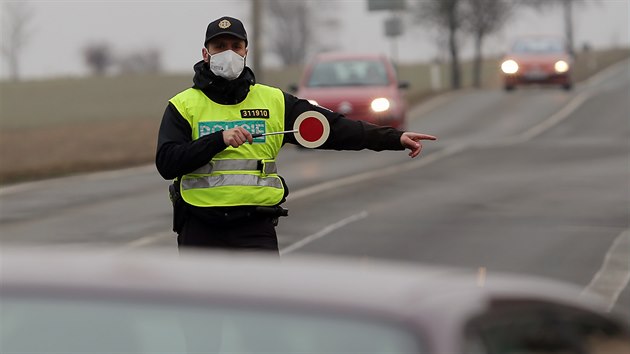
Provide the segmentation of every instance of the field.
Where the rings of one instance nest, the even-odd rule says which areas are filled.
[[[0,82],[0,185],[84,172],[113,169],[151,163],[154,159],[157,133],[163,112],[169,98],[191,84],[191,74],[178,75],[146,76],[93,77],[80,79],[62,79],[13,83]],[[407,96],[411,105],[441,91],[432,90],[429,78],[430,66],[425,64],[399,66],[400,78],[409,82],[411,86]],[[620,49],[580,54],[576,66],[576,79],[580,81],[615,62],[630,56],[630,50]],[[263,73],[263,82],[286,90],[289,84],[297,82],[301,68],[296,67],[280,70],[268,70]],[[498,59],[484,61],[483,85],[487,88],[499,88]],[[464,87],[470,86],[470,63],[464,63]],[[447,88],[449,80],[446,65],[441,65],[442,80],[441,87]]]

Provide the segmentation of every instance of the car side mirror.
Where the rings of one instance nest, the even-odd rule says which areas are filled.
[[[407,81],[399,81],[398,84],[398,88],[403,89],[408,89],[410,87],[410,83]]]
[[[293,93],[297,92],[298,88],[297,84],[290,84],[288,87],[289,92]]]

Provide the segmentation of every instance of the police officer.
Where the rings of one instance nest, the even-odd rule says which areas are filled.
[[[284,211],[280,206],[288,194],[287,183],[278,175],[275,160],[281,147],[287,143],[299,145],[294,134],[270,135],[254,138],[251,132],[277,132],[292,128],[297,118],[303,113],[325,117],[329,126],[329,138],[318,148],[341,150],[410,150],[409,156],[416,157],[422,149],[421,140],[436,140],[434,136],[410,132],[404,132],[350,119],[275,88],[257,83],[253,71],[245,65],[248,41],[245,29],[240,20],[225,16],[208,24],[202,51],[203,59],[194,65],[193,86],[171,98],[163,116],[159,132],[156,159],[156,166],[163,178],[176,180],[171,187],[171,196],[174,206],[174,229],[178,234],[179,248],[190,246],[242,250],[266,250],[278,253],[278,245],[275,228],[278,216]]]

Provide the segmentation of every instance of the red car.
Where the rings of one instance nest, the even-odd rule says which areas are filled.
[[[568,51],[565,42],[561,37],[549,36],[530,36],[517,39],[510,50],[501,63],[501,69],[503,73],[505,90],[509,91],[514,89],[517,85],[534,84],[559,85],[569,91],[572,87],[572,57]]]
[[[298,97],[307,99],[313,103],[340,113],[351,119],[367,121],[374,124],[385,126],[391,126],[403,130],[406,125],[406,104],[402,90],[408,87],[408,83],[398,81],[395,69],[391,61],[384,55],[332,53],[319,54],[305,69],[298,87],[293,87]]]

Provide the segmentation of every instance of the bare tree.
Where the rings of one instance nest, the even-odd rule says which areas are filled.
[[[415,11],[416,15],[416,20],[421,23],[436,26],[440,29],[446,30],[448,34],[448,45],[451,61],[451,87],[458,90],[461,86],[461,71],[459,54],[458,31],[462,28],[463,15],[461,7],[462,0],[418,0],[418,4]]]
[[[307,52],[307,45],[312,36],[311,29],[311,18],[309,14],[308,4],[304,1],[280,0],[269,0],[267,3],[267,8],[273,20],[271,20],[273,37],[270,41],[270,47],[280,58],[285,65],[289,65],[302,63],[306,56]]]
[[[463,28],[469,31],[474,37],[473,86],[475,87],[481,87],[482,61],[483,57],[482,54],[483,42],[486,36],[500,29],[510,15],[513,7],[513,3],[506,0],[463,0],[463,11],[464,15]]]
[[[579,3],[585,2],[585,0],[531,0],[529,1],[522,1],[521,4],[526,5],[533,6],[537,8],[542,8],[546,6],[555,6],[560,5],[562,6],[564,21],[565,32],[565,36],[567,43],[567,49],[571,55],[575,55],[574,36],[574,27],[573,10],[574,4]]]
[[[573,9],[573,4],[575,0],[562,0],[563,11],[564,15],[565,29],[565,36],[567,41],[568,51],[570,55],[575,56],[574,39],[574,32]]]
[[[321,4],[313,1],[305,0],[268,0],[264,3],[270,19],[266,26],[269,34],[268,41],[270,50],[277,54],[284,65],[302,64],[310,54],[324,48],[319,44],[318,35],[338,27],[338,22],[333,16],[323,14],[319,9]],[[335,4],[326,1],[327,13],[332,13],[331,8]]]
[[[93,74],[98,75],[104,75],[107,71],[114,63],[114,59],[111,48],[109,44],[105,42],[94,42],[89,44],[85,47],[83,51],[85,62],[91,70]]]
[[[2,42],[1,49],[2,55],[6,58],[8,66],[10,78],[14,81],[19,81],[20,76],[19,59],[23,50],[27,43],[31,34],[29,26],[32,19],[33,12],[29,7],[27,2],[21,2],[11,1],[2,3],[2,18]]]
[[[161,62],[161,53],[159,49],[155,48],[147,48],[149,49],[139,50],[129,54],[117,60],[117,63],[121,74],[157,73],[161,71],[162,67]]]

